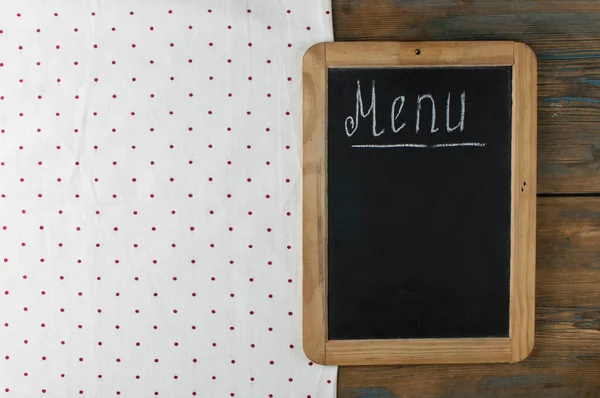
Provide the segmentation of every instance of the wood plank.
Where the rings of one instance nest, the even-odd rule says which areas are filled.
[[[514,358],[512,341],[508,338],[465,338],[461,339],[409,339],[405,341],[391,340],[340,340],[328,341],[326,347],[327,364],[348,365],[363,364],[367,363],[373,365],[401,364],[456,363],[474,363],[511,362]]]
[[[325,44],[317,44],[307,51],[303,61],[303,256],[303,348],[306,355],[314,362],[322,364],[326,363],[325,344],[327,339],[326,318],[326,227],[325,172],[325,129],[327,102],[326,91],[326,65]]]
[[[514,62],[514,49],[513,42],[508,41],[500,42],[478,42],[474,41],[468,42],[459,42],[448,41],[444,42],[414,42],[410,43],[402,42],[353,42],[331,43],[327,44],[327,67],[396,67],[401,66],[410,67],[433,66],[511,66]]]
[[[512,191],[511,266],[510,336],[512,341],[512,362],[518,362],[526,358],[533,351],[534,341],[535,313],[535,272],[536,250],[536,212],[537,156],[537,74],[536,59],[531,49],[522,43],[514,43],[513,91],[512,164]]]
[[[600,61],[600,2],[593,0],[579,0],[575,3],[567,0],[532,0],[510,1],[480,0],[476,1],[436,0],[412,1],[380,0],[333,0],[334,31],[336,40],[512,40],[526,43],[535,51],[538,59],[539,131],[539,177],[538,193],[559,193],[600,192],[600,122]]]
[[[344,398],[373,397],[515,397],[551,397],[600,396],[600,197],[586,198],[538,198],[536,326],[535,347],[532,355],[522,362],[514,364],[466,365],[434,365],[391,367],[340,367],[338,381],[339,396]]]

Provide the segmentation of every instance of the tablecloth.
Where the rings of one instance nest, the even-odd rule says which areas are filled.
[[[301,56],[312,43],[332,40],[330,0],[94,0],[0,1],[0,395],[10,397],[285,397],[318,398],[335,396],[336,368],[317,366],[304,356],[301,345]]]

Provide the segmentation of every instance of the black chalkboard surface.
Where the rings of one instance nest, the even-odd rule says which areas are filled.
[[[332,68],[328,69],[327,158],[327,268],[328,339],[332,340],[365,339],[509,337],[511,204],[511,148],[512,66],[433,68]]]

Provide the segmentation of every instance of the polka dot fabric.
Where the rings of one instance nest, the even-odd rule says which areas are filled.
[[[316,42],[333,40],[329,0],[189,0],[123,1],[3,1],[0,16],[0,397],[215,397],[318,398],[335,396],[336,368],[314,365],[303,354],[301,340],[301,58],[306,49]]]

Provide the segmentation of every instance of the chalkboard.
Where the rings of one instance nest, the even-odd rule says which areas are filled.
[[[510,42],[396,42],[358,43],[319,43],[306,52],[303,62],[303,350],[316,363],[339,365],[506,362],[517,362],[527,357],[534,346],[537,104],[537,74],[535,54],[525,44]]]
[[[327,143],[328,229],[328,326],[330,339],[370,339],[472,337],[508,337],[510,292],[511,148],[512,67],[444,68],[328,69],[328,97],[336,101],[329,101]]]

